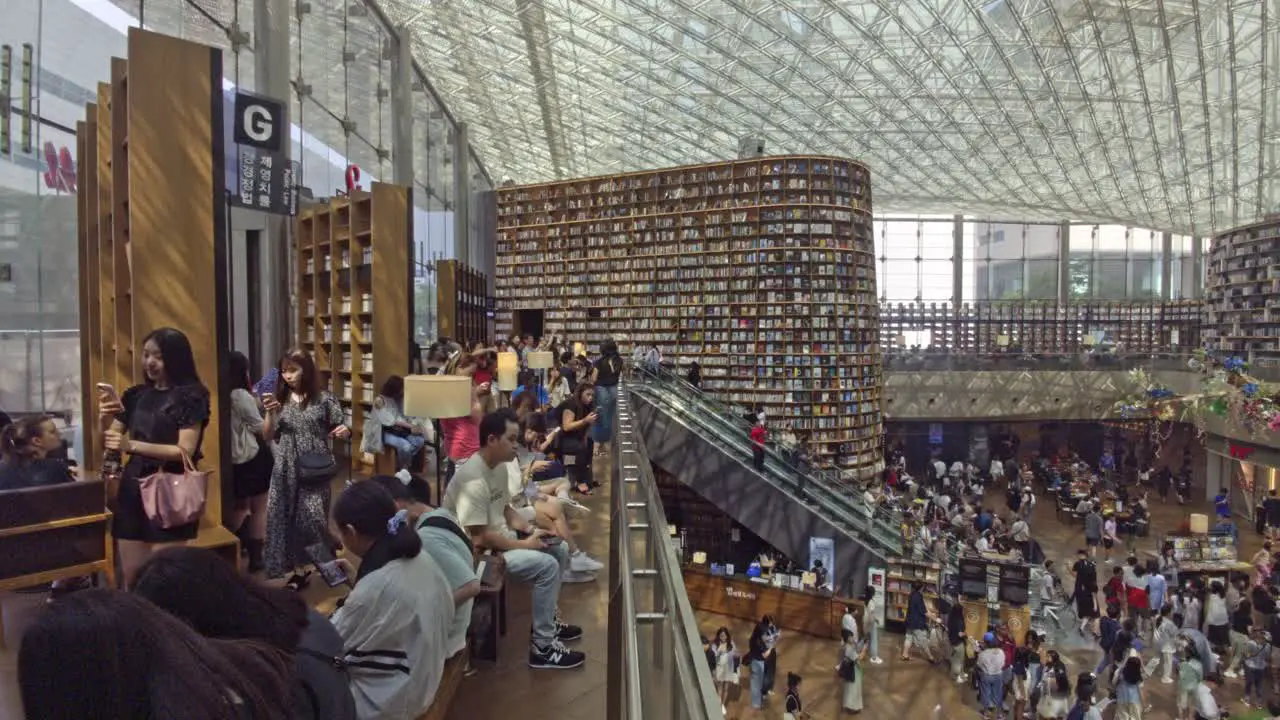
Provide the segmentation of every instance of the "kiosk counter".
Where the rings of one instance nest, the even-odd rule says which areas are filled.
[[[837,597],[828,592],[795,589],[775,586],[767,582],[758,582],[741,575],[728,576],[716,575],[696,566],[686,566],[682,572],[689,599],[694,609],[728,616],[750,621],[758,621],[765,615],[772,615],[778,628],[823,637],[839,639],[841,621],[846,605],[854,608],[854,615],[861,621],[863,604],[861,600],[853,600]]]

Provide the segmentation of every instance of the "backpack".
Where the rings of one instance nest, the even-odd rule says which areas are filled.
[[[1119,622],[1107,616],[1100,621],[1100,647],[1109,653],[1114,645],[1120,630],[1120,626]]]

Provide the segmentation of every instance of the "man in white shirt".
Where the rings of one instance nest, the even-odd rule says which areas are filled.
[[[567,649],[562,643],[582,637],[582,628],[558,623],[556,616],[560,589],[569,558],[562,538],[534,526],[511,507],[508,463],[515,459],[519,432],[517,418],[511,410],[503,409],[485,416],[479,426],[480,450],[458,468],[447,489],[442,506],[454,514],[470,535],[476,546],[503,554],[509,579],[532,584],[532,643],[528,663],[533,668],[565,669],[579,667],[585,662],[585,654]]]
[[[940,459],[935,458],[933,461],[934,479],[939,483],[946,478],[947,470],[945,463]]]

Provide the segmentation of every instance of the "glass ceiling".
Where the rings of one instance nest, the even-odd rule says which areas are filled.
[[[1276,180],[1280,67],[1280,21],[1268,2],[1225,0],[379,0],[390,19],[411,29],[416,57],[455,115],[469,123],[470,138],[496,179],[506,176],[522,183],[732,158],[742,137],[762,137],[768,153],[809,152],[856,156],[872,167],[877,213],[964,213],[1025,219],[1116,222],[1202,236],[1280,210]]]

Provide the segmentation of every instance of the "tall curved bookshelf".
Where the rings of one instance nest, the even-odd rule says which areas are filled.
[[[1213,237],[1209,255],[1205,295],[1205,312],[1204,340],[1209,348],[1247,358],[1280,358],[1280,219],[1273,219],[1237,228]]]
[[[848,479],[866,477],[882,469],[882,381],[871,208],[870,172],[864,165],[846,158],[798,155],[754,158],[499,189],[495,290],[497,333],[507,335],[530,332],[587,342],[594,350],[603,339],[613,336],[626,353],[637,345],[657,345],[665,360],[683,370],[694,360],[700,364],[704,389],[730,401],[763,408],[776,432],[786,422],[805,436],[814,463],[840,469]]]

